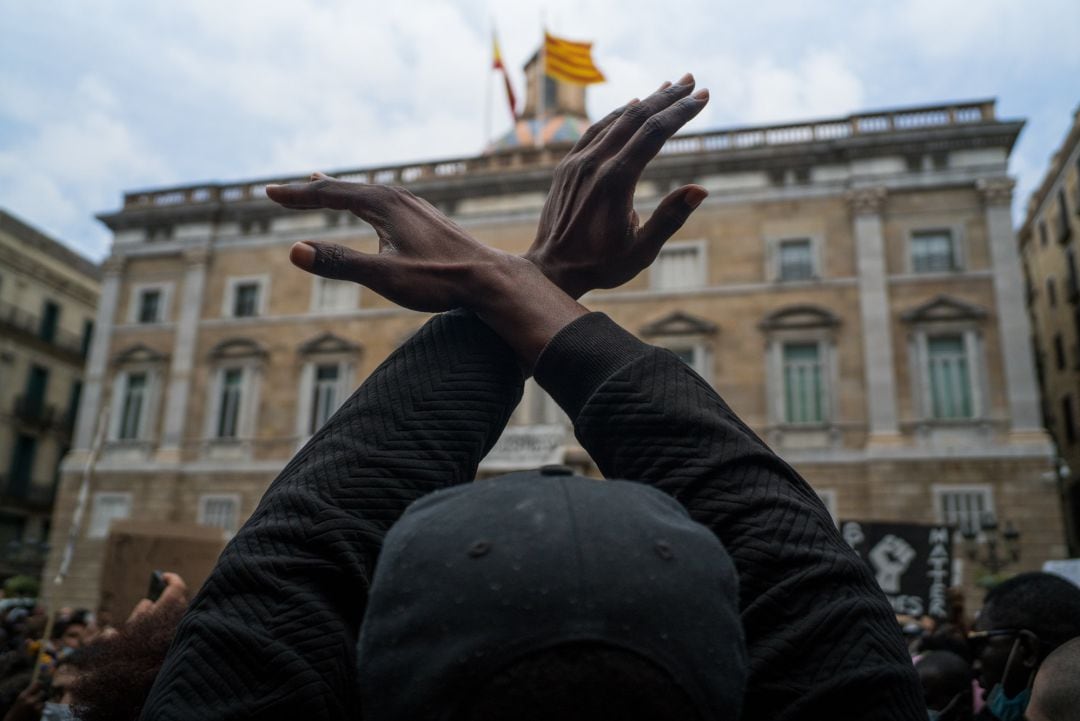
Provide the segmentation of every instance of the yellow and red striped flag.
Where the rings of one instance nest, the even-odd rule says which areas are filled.
[[[500,48],[497,39],[493,31],[492,35],[493,47],[493,64],[492,69],[501,71],[504,79],[505,88],[510,111],[515,123],[518,117],[516,110],[516,99],[507,70],[503,62]]]
[[[584,85],[605,82],[606,78],[593,62],[591,55],[592,43],[577,42],[555,37],[545,31],[544,59],[546,75],[564,82]]]

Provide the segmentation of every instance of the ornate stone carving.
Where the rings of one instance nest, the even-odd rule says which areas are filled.
[[[879,187],[861,188],[850,190],[847,195],[847,199],[851,205],[853,211],[856,215],[865,214],[879,214],[887,194],[885,187]]]
[[[1003,205],[1007,206],[1011,206],[1012,195],[1015,182],[1008,178],[983,178],[976,181],[976,187],[982,197],[985,204],[989,206]]]

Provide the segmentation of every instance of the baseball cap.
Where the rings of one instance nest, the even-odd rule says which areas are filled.
[[[664,669],[683,690],[704,718],[738,717],[747,674],[746,652],[738,610],[737,576],[730,558],[714,533],[692,520],[677,500],[647,485],[627,481],[602,481],[574,475],[562,466],[501,476],[435,492],[417,500],[388,532],[378,560],[358,645],[359,681],[365,719],[453,719],[473,690],[524,655],[565,643],[597,642],[638,654]]]

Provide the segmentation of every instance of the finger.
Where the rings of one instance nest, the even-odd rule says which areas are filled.
[[[644,100],[627,109],[611,127],[603,139],[603,146],[614,152],[621,148],[649,118],[690,94],[694,88],[694,77],[688,72],[676,83],[653,93]]]
[[[338,244],[313,241],[304,241],[293,245],[290,251],[290,259],[297,267],[321,277],[355,282],[367,285],[366,281],[375,261],[376,255],[362,253]]]
[[[626,105],[618,107],[599,121],[590,126],[570,151],[572,153],[578,152],[585,149],[595,138],[612,125],[617,118],[621,116],[625,109],[641,101],[637,98],[633,98]]]
[[[622,160],[631,172],[638,173],[660,152],[667,140],[700,112],[708,102],[709,94],[707,89],[702,89],[691,96],[681,99],[669,107],[647,119],[634,135],[615,156],[617,160]]]
[[[290,209],[323,209],[350,210],[361,217],[379,203],[386,190],[384,186],[348,182],[333,179],[320,173],[315,173],[311,182],[266,186],[267,196],[276,203]]]
[[[150,612],[153,607],[153,602],[144,598],[139,601],[133,609],[127,620],[129,623],[138,618]]]
[[[676,232],[680,229],[693,211],[698,207],[708,194],[703,187],[696,185],[687,185],[670,192],[659,204],[639,233],[639,237],[642,242],[657,250]]]
[[[162,574],[167,584],[165,589],[159,598],[159,602],[186,602],[187,587],[186,584],[180,576],[174,573],[166,573]]]

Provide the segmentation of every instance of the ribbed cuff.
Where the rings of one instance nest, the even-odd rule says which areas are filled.
[[[557,333],[544,348],[537,360],[534,370],[535,379],[573,420],[600,385],[621,368],[650,351],[652,347],[642,342],[626,331],[603,313],[592,312],[573,321]]]

